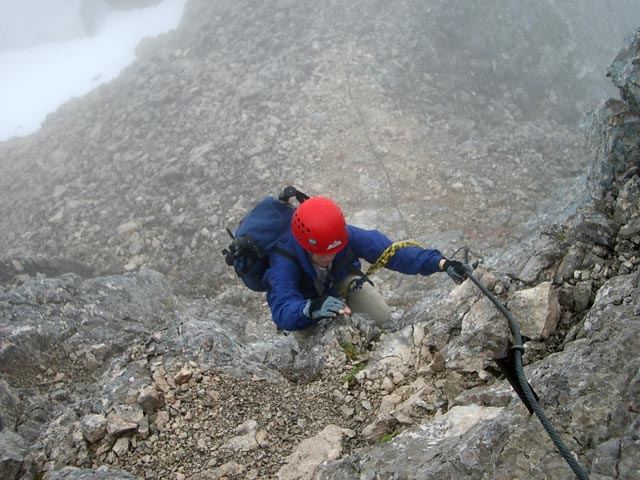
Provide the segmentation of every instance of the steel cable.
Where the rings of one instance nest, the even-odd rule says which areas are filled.
[[[465,265],[468,272],[467,276],[489,299],[507,319],[515,343],[513,347],[516,373],[521,388],[529,405],[535,413],[559,452],[574,472],[579,480],[588,480],[589,477],[586,471],[573,456],[560,437],[557,431],[551,423],[540,406],[533,393],[526,378],[523,368],[522,355],[523,348],[520,329],[510,313],[477,278],[473,275],[470,267]]]

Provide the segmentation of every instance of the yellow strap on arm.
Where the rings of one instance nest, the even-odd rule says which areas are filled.
[[[390,259],[391,259],[398,249],[414,246],[424,248],[422,245],[412,240],[406,240],[408,241],[395,242],[384,251],[376,261],[375,263],[371,265],[367,271],[366,276],[370,275],[380,268],[386,266]]]

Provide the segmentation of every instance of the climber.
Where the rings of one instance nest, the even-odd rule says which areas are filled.
[[[361,257],[373,265],[393,243],[378,230],[366,230],[347,224],[342,212],[336,203],[326,197],[312,197],[297,208],[291,221],[291,234],[280,243],[280,249],[293,253],[290,257],[277,254],[271,255],[271,266],[264,275],[264,280],[267,285],[267,300],[278,329],[297,332],[299,337],[308,336],[319,320],[353,312],[368,314],[379,326],[390,319],[390,310],[383,298],[370,281],[356,281],[365,274],[359,271]],[[446,259],[437,249],[426,249],[415,245],[396,250],[385,267],[402,273],[427,275],[445,270],[456,283],[462,282],[466,276],[466,270],[462,262]],[[348,287],[359,282],[359,288],[354,291]]]

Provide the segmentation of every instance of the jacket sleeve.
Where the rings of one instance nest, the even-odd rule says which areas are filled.
[[[272,315],[273,320],[280,329],[289,331],[302,330],[317,323],[303,314],[307,301],[299,290],[298,286],[302,273],[300,268],[290,260],[274,254],[271,258],[271,267],[266,273],[264,279],[268,286],[267,299]]]
[[[406,274],[414,274],[429,275],[433,273],[441,271],[439,267],[439,262],[444,256],[436,249],[427,249],[416,246],[409,246],[397,250],[396,252],[385,267],[386,268]],[[355,254],[373,264],[379,257],[393,242],[380,232],[376,230],[365,230],[357,227],[349,226],[350,232],[350,245]]]

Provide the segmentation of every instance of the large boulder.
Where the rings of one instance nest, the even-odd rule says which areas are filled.
[[[0,430],[0,478],[8,480],[18,480],[20,471],[27,452],[26,446],[21,436],[14,431],[5,428]]]
[[[80,371],[79,367],[93,370],[106,367],[106,361],[114,355],[127,349],[133,340],[148,337],[160,326],[172,318],[173,293],[161,274],[151,271],[144,271],[129,275],[100,278],[84,281],[77,274],[65,274],[57,278],[29,279],[21,285],[0,294],[0,326],[4,327],[0,336],[0,372],[13,376],[32,375],[34,383],[44,382],[44,378],[35,378],[48,369],[56,369],[58,374]]]
[[[640,115],[640,31],[639,29],[625,45],[616,57],[608,70],[608,74],[611,78],[615,86],[619,88],[621,97],[629,106],[636,115]]]
[[[335,425],[329,425],[316,435],[301,442],[294,452],[285,460],[285,463],[276,476],[280,480],[311,480],[318,466],[324,462],[334,460],[340,457],[343,449],[343,438],[346,436],[352,436],[356,434]]]
[[[513,315],[517,320],[523,336],[536,340],[543,340],[549,337],[556,329],[561,313],[560,305],[556,291],[550,282],[544,282],[533,288],[514,292],[510,297],[507,305]]]
[[[595,158],[589,174],[589,183],[595,200],[610,199],[612,195],[616,196],[620,187],[624,184],[625,176],[637,169],[640,164],[640,150],[638,146],[640,135],[640,119],[637,114],[629,110],[629,106],[621,100],[610,99],[602,106],[593,112],[590,117],[589,139]]]

